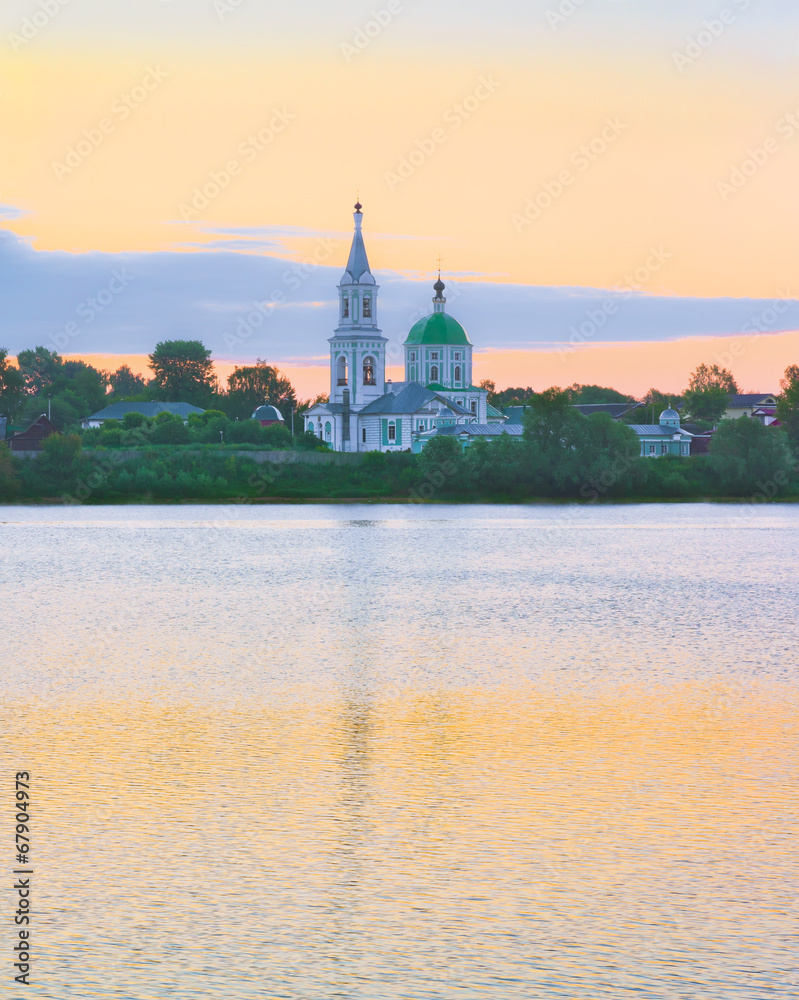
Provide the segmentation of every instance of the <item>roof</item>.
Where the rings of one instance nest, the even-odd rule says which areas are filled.
[[[464,329],[458,321],[444,312],[435,312],[416,323],[411,329],[405,341],[405,345],[426,345],[471,346],[471,342]]]
[[[661,422],[665,419],[668,420],[677,420],[679,423],[680,417],[678,412],[670,407],[662,411],[659,418]]]
[[[495,423],[490,424],[474,423],[465,423],[467,424],[447,425],[437,428],[433,431],[425,432],[430,436],[438,435],[455,436],[465,434],[471,437],[495,437],[506,433],[513,437],[520,437],[523,433],[522,424],[514,424],[502,425]],[[425,433],[420,434],[424,437]]]
[[[730,394],[728,398],[728,408],[740,408],[769,403],[773,400],[776,401],[778,394],[774,393],[750,393],[746,394]]]
[[[121,419],[128,413],[134,412],[139,413],[146,417],[153,417],[164,411],[186,418],[193,413],[200,414],[206,411],[189,403],[177,402],[154,402],[116,402],[84,419],[89,420]]]
[[[284,419],[281,413],[275,406],[268,404],[264,404],[256,409],[252,415],[252,419],[263,421],[283,421]]]
[[[456,415],[466,415],[471,416],[471,412],[450,399],[443,398],[436,392],[416,382],[401,383],[398,391],[388,392],[358,411],[359,415],[390,414],[400,414],[415,413],[436,400]]]
[[[500,410],[493,406],[489,403],[487,403],[487,416],[497,418],[506,421],[507,419],[506,415]]]
[[[342,279],[343,284],[349,279],[352,283],[359,283],[364,275],[369,276],[365,283],[374,284],[374,280],[371,273],[361,229],[361,223],[362,217],[359,209],[355,212],[355,230],[345,273]]]
[[[673,438],[675,434],[679,434],[687,438],[693,436],[683,429],[669,426],[629,424],[628,426],[639,436],[656,436]]]

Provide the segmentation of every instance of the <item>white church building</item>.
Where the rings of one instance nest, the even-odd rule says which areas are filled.
[[[458,435],[464,445],[475,437],[491,437],[511,428],[502,426],[507,418],[487,403],[487,391],[472,384],[472,344],[462,325],[445,312],[444,284],[439,277],[434,285],[433,312],[412,327],[404,343],[405,382],[386,382],[386,340],[378,326],[378,286],[370,269],[362,232],[362,206],[357,202],[354,215],[355,229],[347,266],[339,284],[339,323],[330,341],[330,402],[314,404],[305,414],[305,426],[336,451],[420,451],[426,441],[436,434]]]

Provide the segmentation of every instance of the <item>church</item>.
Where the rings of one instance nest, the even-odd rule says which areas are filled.
[[[362,230],[362,205],[356,202],[354,217],[355,228],[347,266],[338,286],[338,325],[330,341],[330,402],[314,404],[305,414],[305,427],[336,451],[354,452],[422,450],[427,440],[439,433],[458,435],[462,441],[499,434],[506,417],[487,402],[487,391],[472,384],[472,344],[462,325],[446,312],[445,286],[440,277],[434,284],[433,312],[412,326],[404,343],[405,381],[399,382],[386,381],[386,340],[378,325],[378,287],[369,265]]]

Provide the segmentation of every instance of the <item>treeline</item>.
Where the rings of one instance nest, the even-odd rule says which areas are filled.
[[[603,500],[741,498],[756,502],[785,497],[799,498],[799,473],[795,454],[783,429],[767,428],[751,418],[723,422],[713,438],[708,456],[641,458],[639,440],[630,428],[602,414],[586,418],[573,409],[565,393],[552,389],[538,395],[526,415],[522,438],[504,435],[492,441],[477,441],[464,452],[452,436],[433,437],[420,455],[368,453],[356,464],[334,465],[257,463],[251,458],[201,446],[145,448],[132,460],[113,450],[84,453],[79,435],[50,436],[39,459],[16,460],[5,446],[0,449],[0,499],[13,500],[60,498],[65,502],[151,502],[201,500],[395,498],[413,501],[523,501],[533,499],[556,499],[598,502]],[[210,429],[217,417],[209,417],[204,427]]]
[[[164,411],[150,419],[138,412],[128,412],[122,420],[107,419],[97,428],[80,429],[77,433],[84,449],[136,449],[167,445],[254,445],[267,450],[297,449],[302,450],[329,450],[312,432],[293,435],[285,424],[276,423],[265,427],[259,421],[251,419],[233,420],[220,410],[206,410],[201,413],[191,413],[185,421],[181,416]]]
[[[174,340],[159,343],[148,357],[152,377],[147,379],[133,372],[128,365],[122,365],[113,372],[98,369],[83,361],[63,359],[56,351],[41,346],[20,352],[14,365],[5,349],[0,347],[0,412],[16,425],[25,426],[49,410],[54,424],[62,431],[76,429],[84,418],[115,402],[186,402],[201,408],[218,410],[231,420],[248,419],[257,406],[268,402],[279,409],[289,427],[291,412],[295,413],[295,429],[302,434],[303,420],[297,418],[313,401],[299,401],[289,379],[274,367],[259,359],[254,365],[237,366],[222,387],[217,377],[209,349],[196,340]]]

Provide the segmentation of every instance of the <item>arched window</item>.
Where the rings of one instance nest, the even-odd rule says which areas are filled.
[[[331,424],[328,420],[325,424],[325,440],[329,442],[331,439]]]
[[[363,385],[376,385],[375,374],[375,363],[373,357],[367,356],[363,362]],[[367,300],[365,300],[364,305],[366,305]]]
[[[337,385],[342,386],[347,385],[348,380],[347,377],[347,362],[345,356],[341,355],[338,359],[337,364]]]
[[[455,382],[458,383],[461,381],[461,367],[456,365],[454,373]]]
[[[430,378],[432,382],[438,382],[439,374],[439,369],[437,365],[432,365],[430,371]]]
[[[365,294],[363,302],[363,319],[371,318],[372,314],[372,307],[371,296]]]
[[[349,297],[345,294],[342,299],[342,319],[346,319],[349,318],[350,311],[349,306]]]

